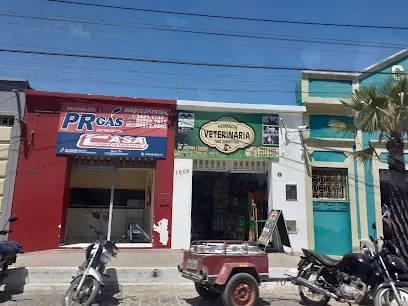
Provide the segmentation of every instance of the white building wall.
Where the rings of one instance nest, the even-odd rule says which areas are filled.
[[[303,154],[300,135],[298,128],[302,123],[303,113],[291,113],[289,114],[280,114],[282,121],[282,127],[280,130],[280,155],[279,162],[273,162],[271,168],[268,200],[269,206],[269,210],[274,209],[282,210],[285,220],[296,220],[297,233],[288,233],[294,252],[301,252],[301,248],[307,248],[307,224],[306,207],[305,184],[305,168],[303,158]],[[286,184],[293,185],[297,185],[297,201],[286,201]]]
[[[188,249],[190,245],[191,229],[192,192],[192,185],[193,163],[193,159],[175,159],[174,170],[173,193],[172,227],[171,248],[174,249]]]
[[[228,112],[276,113],[280,115],[282,122],[280,133],[280,157],[279,162],[273,162],[268,175],[268,196],[269,210],[274,209],[282,210],[286,220],[296,220],[297,231],[289,235],[294,252],[301,252],[301,248],[307,248],[307,223],[305,189],[305,170],[301,140],[298,127],[303,125],[303,119],[304,107],[295,106],[247,105],[205,102],[187,101],[178,101],[178,110],[201,111]],[[191,236],[192,181],[193,169],[193,159],[175,159],[175,166],[173,196],[172,239],[172,249],[185,249],[189,248]],[[297,184],[297,201],[286,201],[286,184]],[[278,173],[283,174],[278,177]]]

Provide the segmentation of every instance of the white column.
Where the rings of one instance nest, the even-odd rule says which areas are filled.
[[[109,241],[111,238],[111,230],[113,213],[114,197],[115,182],[116,176],[116,171],[118,170],[114,170],[112,173],[112,181],[110,199],[109,214],[108,227],[107,240]]]
[[[193,166],[193,159],[175,159],[174,170],[173,193],[172,222],[171,247],[173,249],[188,249],[190,245],[191,233],[191,221],[192,199],[192,188]]]

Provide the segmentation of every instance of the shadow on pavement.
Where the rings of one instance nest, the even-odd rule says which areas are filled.
[[[28,276],[28,272],[26,268],[22,267],[18,268],[14,268],[7,271],[8,274],[1,283],[0,292],[0,303],[5,303],[5,302],[13,300],[13,295],[18,295],[24,293],[24,287],[26,284]]]
[[[106,274],[110,276],[109,277],[105,277],[104,281],[105,281],[107,285],[101,289],[101,293],[98,297],[99,306],[100,305],[112,305],[112,306],[121,304],[122,298],[115,297],[115,294],[116,295],[122,291],[121,285],[118,283],[118,279],[116,269],[112,268],[110,268],[106,270]]]
[[[189,299],[185,299],[185,302],[190,305],[195,306],[206,306],[213,305],[222,306],[222,300],[223,299],[219,298],[215,301],[211,301],[205,300],[204,299],[200,297],[196,297],[196,298]],[[260,299],[259,299],[257,303],[254,305],[258,306],[262,306],[271,305],[271,303],[264,301],[266,300]]]

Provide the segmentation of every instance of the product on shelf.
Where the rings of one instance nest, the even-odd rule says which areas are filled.
[[[213,197],[213,211],[212,230],[217,231],[227,231],[228,224],[227,223],[229,211],[229,186],[227,180],[219,180],[214,182]]]

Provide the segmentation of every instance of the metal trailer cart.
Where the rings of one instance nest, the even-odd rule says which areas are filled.
[[[259,285],[263,282],[289,281],[293,278],[288,275],[287,279],[269,277],[269,272],[268,255],[256,245],[245,241],[205,240],[192,242],[189,250],[184,252],[183,261],[178,267],[183,277],[194,282],[197,293],[203,298],[209,300],[214,300],[221,297],[225,306],[249,306],[254,305],[259,298]]]

